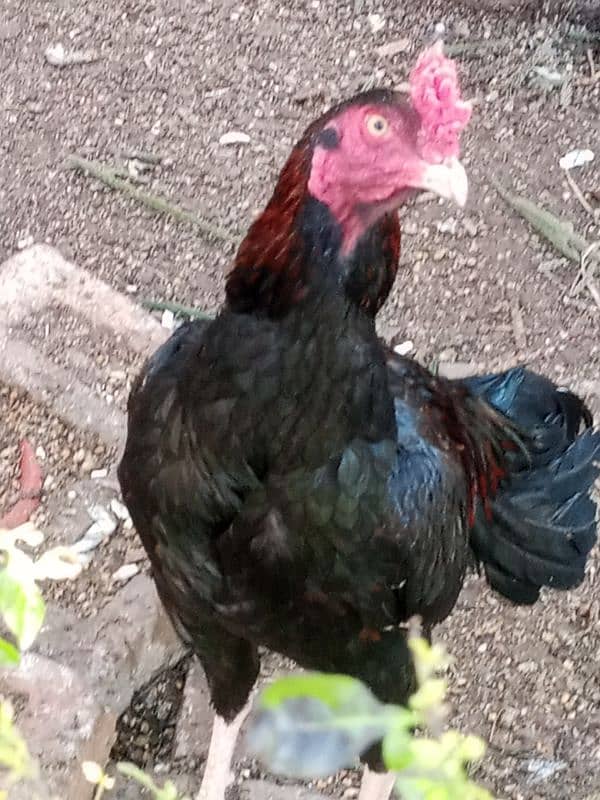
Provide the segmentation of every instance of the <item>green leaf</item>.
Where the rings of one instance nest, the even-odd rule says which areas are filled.
[[[30,758],[26,744],[15,727],[13,720],[13,710],[11,704],[3,700],[0,704],[0,767],[9,773],[9,780],[12,784],[20,778],[35,775],[35,766]]]
[[[19,549],[10,549],[6,555],[6,562],[4,568],[0,570],[0,610],[8,627],[16,638],[20,650],[26,650],[33,642],[43,622],[45,611],[45,606],[41,593],[34,580],[34,568],[32,560]]]
[[[132,763],[126,762],[119,762],[117,765],[117,770],[124,776],[134,780],[143,787],[146,788],[155,793],[158,789],[149,775],[148,775],[141,769]]]
[[[116,765],[118,771],[124,776],[133,780],[143,787],[149,790],[155,800],[190,800],[187,796],[180,796],[175,785],[172,781],[167,780],[162,788],[158,787],[149,775],[133,764],[128,762],[120,762]]]
[[[408,643],[409,647],[413,655],[419,686],[431,678],[436,672],[446,667],[451,662],[443,647],[438,644],[430,645],[426,640],[421,637],[410,637]]]
[[[10,666],[14,666],[18,664],[20,660],[20,653],[16,647],[4,639],[0,638],[0,667]]]
[[[384,735],[395,712],[382,705],[360,681],[344,676],[309,673],[282,678],[266,688],[259,699],[259,713],[253,717],[247,737],[250,748],[273,772],[299,778],[324,777],[343,767],[352,766],[360,754]]]
[[[403,729],[395,728],[386,734],[382,743],[382,750],[385,766],[392,771],[399,771],[407,768],[413,762],[413,755],[411,751],[411,736],[408,729]]]
[[[340,710],[352,708],[354,712],[366,711],[371,712],[382,707],[367,687],[357,680],[348,676],[335,674],[309,673],[304,673],[280,678],[265,688],[261,694],[259,702],[261,707],[265,709],[276,708],[285,701],[301,698],[312,698],[319,701],[334,710]]]
[[[424,711],[433,708],[439,707],[443,701],[446,693],[446,683],[443,679],[435,678],[428,678],[420,687],[415,694],[412,695],[409,701],[410,707],[417,711]]]

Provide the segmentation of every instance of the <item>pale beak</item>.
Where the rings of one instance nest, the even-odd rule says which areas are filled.
[[[458,159],[452,158],[440,164],[427,164],[419,179],[419,183],[414,188],[430,191],[445,199],[451,200],[456,203],[459,207],[463,207],[466,203],[468,192],[468,179],[464,168]]]

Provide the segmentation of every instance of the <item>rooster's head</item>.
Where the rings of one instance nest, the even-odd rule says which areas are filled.
[[[459,159],[459,136],[471,116],[471,106],[461,99],[455,65],[444,56],[441,43],[436,43],[421,55],[410,75],[408,95],[384,89],[364,92],[334,107],[310,125],[285,164],[270,202],[250,229],[238,252],[235,267],[228,279],[227,292],[230,306],[236,310],[263,310],[270,314],[280,314],[306,296],[309,286],[342,285],[346,294],[363,309],[375,314],[392,286],[398,263],[400,236],[396,211],[414,191],[426,190],[464,206],[467,196],[467,176]]]
[[[460,98],[455,64],[444,56],[441,43],[437,43],[422,54],[410,76],[410,100],[403,95],[388,90],[377,90],[360,94],[329,112],[312,129],[313,148],[308,185],[309,193],[328,207],[344,231],[343,249],[348,253],[359,237],[377,218],[401,205],[414,190],[428,190],[461,206],[466,203],[468,183],[465,171],[458,158],[460,133],[470,118],[471,106]]]

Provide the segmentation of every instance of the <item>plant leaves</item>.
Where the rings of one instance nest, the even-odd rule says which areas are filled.
[[[352,766],[360,754],[372,744],[382,738],[386,728],[384,716],[373,714],[365,715],[337,712],[319,700],[304,697],[286,700],[278,708],[264,709],[253,718],[247,737],[250,750],[275,773],[303,779],[327,776],[344,767]]]
[[[26,650],[33,642],[43,622],[45,611],[45,605],[41,594],[34,580],[34,567],[31,559],[21,551],[15,548],[8,551],[4,568],[0,570],[0,610],[8,627],[16,638],[20,650]]]
[[[4,639],[0,638],[0,667],[10,666],[14,666],[18,664],[20,660],[20,653],[16,647]]]
[[[368,747],[382,738],[388,727],[389,714],[386,709],[361,682],[346,676],[307,673],[285,677],[273,683],[264,690],[259,701],[259,713],[252,719],[247,738],[250,749],[274,772],[298,778],[325,777],[343,767],[351,766]]]
[[[175,785],[172,781],[167,780],[162,788],[156,785],[150,776],[137,766],[129,762],[117,762],[117,769],[122,775],[135,781],[140,785],[148,790],[156,800],[191,800],[188,796],[180,796]]]
[[[260,695],[259,706],[265,709],[276,708],[285,701],[301,698],[312,698],[319,701],[334,710],[341,711],[345,709],[352,709],[355,713],[364,712],[372,713],[380,709],[381,705],[368,688],[359,681],[346,675],[307,672],[283,677],[277,680],[265,688]]]
[[[405,769],[410,766],[413,760],[413,756],[411,750],[411,735],[408,728],[403,729],[394,728],[383,738],[382,749],[383,759],[386,766],[389,770],[398,771]]]

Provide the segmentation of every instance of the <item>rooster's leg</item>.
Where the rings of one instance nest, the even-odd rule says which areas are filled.
[[[367,766],[365,766],[360,789],[358,800],[388,800],[391,794],[395,780],[395,776],[390,773],[379,773],[371,771]]]
[[[226,790],[233,780],[234,776],[231,768],[231,764],[236,743],[240,729],[250,710],[250,701],[229,724],[219,715],[215,716],[211,738],[202,781],[196,800],[224,800]]]

